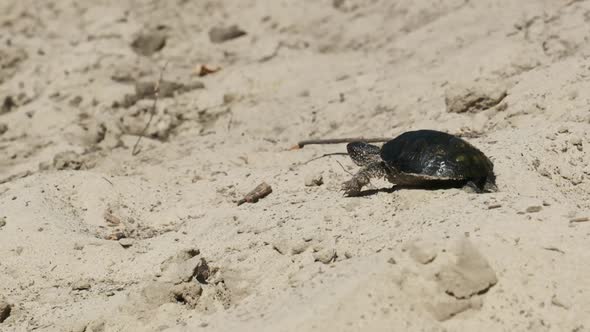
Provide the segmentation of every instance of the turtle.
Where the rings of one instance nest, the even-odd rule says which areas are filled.
[[[346,196],[356,196],[361,193],[361,189],[369,183],[372,178],[383,178],[396,185],[409,187],[428,188],[435,188],[462,187],[472,192],[479,193],[486,193],[498,191],[495,181],[496,177],[493,168],[493,164],[485,154],[475,147],[461,138],[441,131],[422,129],[423,130],[408,131],[387,142],[381,147],[360,141],[350,142],[347,146],[347,153],[355,164],[362,167],[351,179],[343,183],[342,188]]]

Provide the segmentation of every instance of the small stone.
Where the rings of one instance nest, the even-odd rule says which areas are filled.
[[[138,54],[145,56],[150,56],[159,51],[165,46],[166,42],[166,36],[160,33],[155,32],[153,33],[143,32],[137,36],[135,40],[131,44],[132,49]]]
[[[70,332],[86,332],[87,328],[87,322],[77,322],[70,330]]]
[[[65,151],[55,155],[53,161],[53,167],[57,170],[81,170],[84,166],[84,160],[82,156],[77,153],[73,151]]]
[[[72,290],[89,290],[91,287],[90,283],[88,281],[84,280],[79,280],[73,284],[72,285]]]
[[[6,217],[0,217],[0,229],[6,225]]]
[[[99,319],[91,322],[86,326],[85,332],[104,332],[105,330],[105,323],[104,321]]]
[[[79,243],[74,243],[73,249],[76,250],[82,250],[84,247],[84,245]]]
[[[134,240],[130,238],[123,238],[118,240],[119,244],[124,248],[128,248],[130,247],[134,244]]]
[[[4,322],[10,315],[12,308],[12,306],[5,300],[3,296],[0,295],[0,323]]]
[[[542,209],[542,207],[540,206],[530,206],[526,208],[525,212],[530,213],[536,213],[541,211]]]
[[[0,123],[0,136],[7,132],[8,130],[8,126],[6,124],[2,123]]]
[[[396,262],[395,258],[391,257],[387,260],[388,263],[393,265],[397,264],[397,260]]]
[[[303,253],[309,247],[309,243],[303,242],[303,241],[301,242],[295,243],[291,249],[291,253],[294,255],[297,255]]]
[[[246,32],[242,30],[236,25],[233,25],[228,27],[214,27],[210,29],[209,34],[210,41],[217,44],[241,37],[247,34]]]
[[[321,173],[316,173],[314,174],[310,174],[306,175],[304,180],[305,186],[311,187],[312,186],[319,186],[323,184],[323,177]]]
[[[460,300],[452,300],[447,298],[433,301],[433,303],[427,303],[426,306],[427,310],[431,312],[435,318],[439,321],[445,321],[455,316],[460,313],[470,309],[480,309],[483,303],[482,303],[481,299],[477,298],[464,299]]]
[[[162,264],[163,272],[162,279],[167,282],[170,282],[174,284],[179,284],[183,282],[189,282],[194,277],[199,283],[205,283],[209,276],[209,268],[206,260],[194,252],[188,253],[183,252],[176,257],[170,259]]]
[[[345,251],[344,254],[345,258],[349,259],[353,257],[353,256],[349,251]]]
[[[431,243],[420,239],[416,239],[405,246],[405,248],[408,252],[411,258],[415,261],[421,264],[427,264],[432,262],[436,258],[437,254],[434,245]]]
[[[551,300],[551,304],[565,309],[569,309],[571,305],[568,303],[562,298],[557,296],[558,295],[553,295],[552,299]]]
[[[237,98],[237,94],[231,93],[225,93],[223,96],[223,103],[225,104],[229,104],[236,100]]]
[[[69,105],[73,107],[77,107],[82,103],[83,99],[81,96],[77,96],[75,97],[69,101]]]
[[[185,88],[184,84],[176,82],[163,80],[164,81],[159,82],[158,89],[158,98],[166,98],[173,97],[177,93],[183,92]],[[157,82],[149,81],[137,81],[135,84],[135,97],[138,99],[154,99],[155,97]]]
[[[577,136],[573,136],[575,137],[571,137],[569,141],[571,142],[569,143],[576,146],[578,145],[582,145],[583,143],[582,138]]]
[[[565,126],[560,126],[557,130],[559,134],[568,133],[569,131],[569,129]]]
[[[184,304],[192,308],[196,307],[198,300],[202,293],[202,287],[198,283],[192,282],[183,283],[172,287],[171,291],[174,298],[177,302]]]
[[[450,86],[445,93],[445,100],[448,112],[453,113],[478,112],[489,109],[499,104],[507,95],[507,91],[504,86],[498,85],[478,83],[474,83],[473,85],[467,85],[459,84]]]
[[[442,266],[439,272],[435,275],[438,282],[442,289],[448,294],[458,299],[465,299],[477,294],[481,294],[486,292],[498,282],[496,274],[487,261],[475,247],[468,238],[463,238],[459,243],[455,250],[456,262]]]
[[[312,254],[315,261],[318,261],[327,264],[331,263],[336,257],[336,252],[334,248],[324,248]]]

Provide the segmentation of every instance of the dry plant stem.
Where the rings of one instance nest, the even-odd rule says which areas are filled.
[[[157,104],[159,96],[160,85],[163,79],[163,75],[166,68],[169,62],[166,62],[161,69],[159,78],[154,88],[154,101],[151,110],[149,119],[139,136],[132,150],[133,157],[138,154],[142,150],[138,149],[141,141],[149,127],[155,115],[157,108]]]
[[[337,144],[353,142],[364,142],[368,143],[381,142],[387,142],[393,138],[369,138],[358,137],[354,138],[350,138],[328,139],[315,139],[299,141],[292,149],[297,149],[302,148],[306,145],[319,144]]]
[[[303,163],[304,165],[316,160],[330,156],[337,155],[348,155],[348,153],[344,152],[334,152],[336,153],[332,153],[324,154],[322,155],[311,159]]]

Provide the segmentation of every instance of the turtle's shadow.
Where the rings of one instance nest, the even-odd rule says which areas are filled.
[[[395,185],[394,187],[386,188],[382,188],[374,189],[364,190],[360,192],[356,195],[353,197],[362,197],[371,196],[376,194],[380,192],[388,193],[392,193],[398,190]]]
[[[387,193],[391,193],[402,190],[425,190],[432,191],[454,189],[461,189],[466,185],[466,181],[445,181],[437,182],[439,181],[434,181],[430,183],[419,185],[395,185],[389,188],[385,188],[371,189],[361,191],[356,197],[362,197],[371,196],[376,194],[380,192]]]

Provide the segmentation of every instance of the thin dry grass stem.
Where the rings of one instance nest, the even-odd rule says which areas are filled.
[[[157,104],[159,97],[160,84],[161,84],[165,70],[169,62],[166,62],[161,69],[159,78],[155,85],[154,90],[154,101],[151,110],[149,119],[144,128],[141,132],[132,150],[132,156],[138,155],[141,149],[139,149],[139,145],[146,132],[151,124],[157,110]]]

